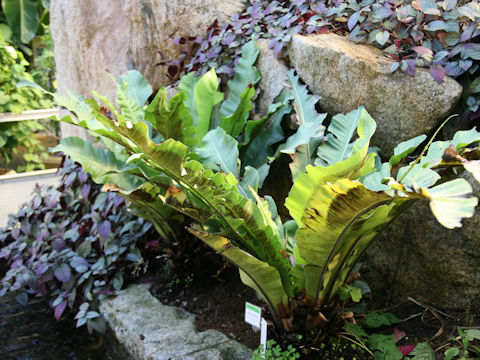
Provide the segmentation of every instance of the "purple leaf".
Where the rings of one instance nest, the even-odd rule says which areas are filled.
[[[39,243],[43,242],[43,241],[48,233],[45,231],[40,231],[37,236],[36,238],[36,242]]]
[[[65,181],[65,185],[66,187],[70,187],[73,183],[75,180],[77,175],[76,172],[71,172],[73,173],[70,173]]]
[[[55,193],[51,195],[48,201],[48,205],[51,209],[52,208],[58,203],[60,197],[60,193],[59,192],[55,192]]]
[[[82,182],[86,182],[88,179],[88,174],[82,170],[81,169],[78,173],[78,179]]]
[[[89,265],[88,261],[84,258],[80,256],[75,256],[72,260],[70,264],[77,272],[82,273],[87,271],[89,267]]]
[[[418,54],[422,56],[427,55],[431,55],[433,54],[432,50],[423,46],[416,46],[411,49],[413,50]]]
[[[404,345],[402,346],[398,346],[398,348],[402,354],[403,355],[405,356],[408,355],[415,349],[416,345]]]
[[[473,65],[473,61],[471,60],[460,60],[459,62],[459,66],[465,71],[467,71]]]
[[[31,227],[30,223],[26,222],[22,223],[21,227],[21,231],[25,234],[29,234],[30,232]]]
[[[40,276],[38,282],[41,283],[46,283],[52,280],[53,280],[53,276],[51,272],[47,272]]]
[[[63,238],[56,238],[52,243],[52,248],[57,251],[61,251],[65,249],[66,246],[65,241]]]
[[[444,3],[444,9],[447,11],[449,11],[453,9],[457,4],[457,0],[445,0]]]
[[[476,29],[476,24],[473,22],[472,22],[465,31],[463,31],[460,37],[459,42],[464,42],[470,39]]]
[[[111,229],[111,224],[107,219],[99,224],[97,229],[99,234],[104,238],[107,238],[110,233]]]
[[[280,41],[279,41],[275,44],[274,49],[274,55],[277,56],[282,49],[283,47],[283,43]]]
[[[211,47],[207,54],[208,59],[209,58],[215,58],[216,56],[216,52],[214,47]]]
[[[48,265],[44,263],[41,262],[37,264],[35,273],[37,277],[45,273],[48,269]]]
[[[42,200],[39,196],[35,196],[33,200],[32,207],[33,210],[36,210],[41,204]]]
[[[412,30],[411,35],[414,41],[418,43],[419,42],[423,39],[424,35],[424,33],[420,31]]]
[[[56,320],[58,321],[62,315],[64,311],[66,308],[67,302],[65,301],[63,301],[55,307],[54,314]]]
[[[5,259],[9,257],[10,255],[10,250],[8,250],[5,248],[4,248],[0,250],[0,258],[5,258]]]
[[[406,72],[408,74],[412,76],[414,76],[415,72],[416,62],[414,59],[410,59],[406,60],[408,66]]]
[[[85,201],[86,200],[87,200],[91,189],[91,185],[89,184],[85,184],[82,188],[82,195]]]
[[[456,61],[454,61],[447,63],[445,66],[446,75],[453,77],[459,76],[460,75],[464,72],[463,70]]]
[[[11,231],[11,235],[14,240],[18,240],[20,234],[20,230],[19,228],[15,228]]]
[[[264,16],[268,15],[274,12],[275,8],[276,7],[272,4],[269,4],[265,10],[263,12]]]
[[[227,37],[222,40],[222,44],[226,46],[230,45],[236,38],[236,34],[229,34]]]
[[[117,197],[114,197],[113,201],[115,209],[116,208],[117,208],[124,203],[124,198],[120,196],[116,196]]]
[[[56,269],[54,273],[56,278],[60,281],[64,283],[69,281],[71,276],[71,272],[70,268],[67,264],[63,263]]]
[[[322,14],[326,11],[326,7],[325,3],[322,2],[317,5],[314,5],[313,10],[317,13]]]
[[[470,57],[472,59],[476,60],[480,60],[480,44],[472,43],[468,43],[470,44],[466,44],[462,51],[462,55],[466,57]]]
[[[348,20],[347,24],[348,26],[349,31],[353,31],[352,30],[358,22],[360,16],[360,12],[356,12],[352,14]]]

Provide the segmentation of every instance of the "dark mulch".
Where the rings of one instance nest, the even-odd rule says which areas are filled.
[[[196,315],[198,330],[215,329],[253,349],[257,348],[259,343],[259,333],[253,331],[251,326],[244,322],[244,310],[246,301],[262,305],[255,293],[241,283],[236,269],[228,267],[217,276],[215,273],[194,275],[194,271],[171,276],[169,281],[156,282],[151,292],[165,304],[179,306]],[[408,320],[396,326],[375,330],[380,333],[392,334],[394,329],[405,332],[406,336],[397,345],[412,345],[422,342],[428,341],[433,349],[437,349],[438,359],[443,359],[443,353],[452,343],[451,336],[457,336],[457,326],[474,328],[480,325],[480,309],[458,310],[444,310],[431,307],[427,304],[419,303],[409,300],[394,306],[387,306],[377,299],[375,310],[385,310],[393,313],[399,318]],[[358,346],[348,340],[337,337],[330,337],[325,343],[310,349],[302,348],[309,354],[304,358],[313,359],[354,359],[358,360],[371,359],[370,355]],[[275,334],[269,330],[269,338],[275,338]],[[362,320],[360,315],[356,320]]]
[[[179,306],[196,315],[196,325],[198,330],[217,329],[231,338],[240,342],[253,349],[257,348],[259,344],[260,334],[252,330],[251,326],[244,322],[244,310],[246,301],[262,306],[262,301],[258,299],[254,291],[241,283],[237,270],[229,267],[218,276],[214,274],[203,278],[190,274],[179,277],[174,276],[168,281],[156,282],[152,289],[153,295],[166,305]]]

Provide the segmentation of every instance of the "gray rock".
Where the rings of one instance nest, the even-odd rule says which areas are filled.
[[[256,43],[259,48],[260,54],[257,61],[256,66],[261,75],[261,80],[258,85],[260,92],[257,98],[257,105],[256,110],[263,115],[267,115],[269,105],[273,103],[275,99],[285,87],[287,77],[286,75],[288,68],[280,59],[275,56],[273,50],[269,49],[268,46],[271,40],[259,39]]]
[[[454,79],[446,78],[440,86],[426,69],[417,69],[414,77],[398,71],[390,75],[390,68],[392,61],[383,56],[380,50],[368,45],[355,44],[344,37],[333,34],[307,36],[295,35],[290,43],[289,52],[291,62],[303,81],[307,84],[312,92],[321,96],[319,103],[323,110],[331,114],[345,113],[363,105],[377,122],[377,131],[372,144],[380,147],[382,156],[390,156],[396,144],[400,142],[429,131],[450,113],[461,95],[462,88]]]
[[[463,221],[463,227],[455,230],[447,230],[437,222],[431,212],[427,202],[418,201],[383,232],[374,242],[367,251],[362,275],[372,288],[373,292],[390,302],[397,303],[407,300],[407,296],[433,304],[438,307],[462,309],[480,305],[480,295],[478,290],[480,286],[480,238],[477,233],[480,226],[480,214],[478,213],[471,218]],[[466,174],[467,180],[473,185],[477,198],[480,194],[477,182]]]
[[[115,297],[102,301],[100,305],[100,311],[115,336],[135,360],[190,360],[251,359],[252,351],[246,347],[228,338],[223,334],[215,330],[209,330],[202,332],[196,332],[193,315],[181,309],[164,305],[151,295],[148,289],[148,285],[134,285],[122,291]]]

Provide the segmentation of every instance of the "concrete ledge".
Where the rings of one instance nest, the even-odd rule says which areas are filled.
[[[194,323],[196,317],[182,309],[161,304],[149,291],[149,284],[138,284],[121,291],[114,297],[100,302],[100,311],[118,341],[135,360],[230,360],[250,359],[253,353],[250,349],[215,330],[209,330],[202,332],[197,332]]]
[[[29,200],[31,197],[36,184],[43,185],[57,185],[60,178],[57,174],[57,169],[50,169],[48,170],[43,170],[0,176],[0,194],[2,194],[2,206],[0,206],[0,227],[6,226],[8,221],[8,214],[17,213],[21,204]]]

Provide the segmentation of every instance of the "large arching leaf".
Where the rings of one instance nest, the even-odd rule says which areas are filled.
[[[281,124],[283,117],[291,111],[291,107],[288,103],[288,97],[285,91],[282,95],[281,102],[270,107],[268,115],[264,118],[258,121],[249,121],[246,126],[246,136],[248,140],[241,150],[242,165],[247,166],[249,165],[258,169],[261,166],[267,162],[267,157],[273,155],[272,145],[281,141],[285,138]]]
[[[138,177],[130,174],[122,173],[121,170],[124,167],[125,163],[117,158],[114,153],[108,150],[96,147],[89,142],[77,137],[70,137],[61,140],[60,144],[50,150],[53,152],[62,152],[73,158],[76,162],[80,163],[85,171],[91,174],[93,180],[98,183],[106,184],[110,184],[125,190],[131,190],[137,188],[143,181]]]
[[[36,34],[39,23],[38,6],[38,0],[2,0],[2,8],[8,23],[15,37],[20,41],[25,44],[30,42]]]
[[[335,115],[332,119],[331,123],[328,128],[328,140],[318,147],[317,154],[319,158],[314,165],[327,166],[342,161],[348,158],[357,151],[355,148],[359,149],[363,147],[365,141],[369,141],[375,130],[376,126],[375,122],[364,108],[361,107],[345,115],[341,114]],[[354,142],[350,142],[356,131],[360,137]]]
[[[265,262],[254,257],[248,253],[236,247],[226,238],[222,236],[204,232],[197,228],[190,228],[189,231],[223,256],[229,260],[241,270],[242,280],[246,285],[252,287],[268,303],[275,313],[283,314],[288,307],[288,299],[287,295],[283,290],[282,282],[279,274],[277,270]]]
[[[148,182],[146,182],[137,188],[130,191],[119,191],[120,195],[128,199],[133,206],[137,209],[138,215],[150,221],[155,227],[157,231],[164,240],[168,242],[176,241],[176,235],[168,222],[169,218],[176,213],[174,209],[164,204],[159,195],[161,191],[159,187]]]
[[[255,94],[255,89],[252,85],[248,85],[245,90],[240,97],[240,101],[232,114],[228,116],[222,117],[220,123],[220,127],[224,129],[228,134],[234,138],[241,134],[246,125],[249,114],[253,107],[252,100]]]
[[[289,92],[293,99],[298,128],[296,132],[288,138],[286,143],[280,146],[279,151],[291,155],[293,161],[290,166],[292,173],[292,179],[295,180],[300,173],[304,171],[307,165],[311,164],[317,147],[323,140],[323,136],[325,128],[322,124],[327,114],[318,114],[315,109],[318,98],[308,93],[307,87],[299,83],[299,77],[294,74],[294,69],[287,73],[288,78]]]
[[[370,139],[375,131],[376,125],[375,121],[371,117],[364,108],[360,108],[345,115],[338,115],[332,119],[332,123],[328,128],[336,135],[329,146],[327,142],[318,147],[318,154],[323,153],[325,156],[322,164],[330,165],[325,167],[308,165],[306,168],[307,173],[300,173],[291,190],[285,204],[293,219],[301,226],[303,214],[307,206],[308,200],[317,189],[328,182],[332,183],[342,178],[357,179],[370,173],[375,171],[375,153],[368,154]],[[358,137],[354,143],[350,143],[350,138],[356,130]],[[335,124],[333,124],[335,118]]]
[[[313,193],[308,202],[308,207],[302,217],[303,226],[298,229],[296,236],[297,244],[300,250],[300,255],[311,264],[319,266],[325,266],[328,262],[330,254],[336,245],[342,233],[347,227],[353,219],[378,205],[391,201],[392,197],[382,192],[377,192],[369,191],[364,185],[357,181],[353,181],[346,179],[341,179],[330,185],[324,185],[320,187]]]
[[[117,86],[117,103],[122,106],[121,102],[125,99],[132,101],[142,107],[145,105],[148,99],[151,95],[153,91],[152,87],[148,82],[138,70],[129,70],[129,71],[121,75],[118,80],[119,86]],[[125,87],[126,91],[120,91]]]
[[[253,40],[242,46],[241,52],[241,56],[236,67],[233,79],[229,80],[227,84],[228,88],[228,97],[222,104],[220,108],[220,114],[222,118],[229,118],[237,111],[242,101],[248,103],[244,107],[251,101],[251,96],[247,96],[248,101],[244,99],[245,97],[244,93],[248,87],[252,88],[260,79],[260,74],[254,65],[259,53],[259,49]],[[228,133],[234,137],[235,136],[226,129]]]
[[[196,124],[198,123],[198,115],[195,102],[195,86],[201,77],[195,76],[195,72],[190,72],[182,77],[180,81],[178,86],[178,90],[185,93],[187,95],[187,99],[185,101],[185,105],[189,111],[193,118],[193,123]]]
[[[302,218],[308,206],[309,200],[315,192],[328,183],[332,183],[342,178],[353,179],[357,179],[370,173],[375,170],[375,154],[371,154],[367,155],[368,149],[368,143],[366,147],[349,158],[343,161],[327,167],[313,166],[307,166],[306,173],[301,173],[294,184],[285,202],[285,206],[289,211],[292,218],[296,221],[299,226],[303,225]]]
[[[203,144],[195,150],[200,157],[205,168],[211,169],[227,173],[231,173],[238,179],[238,172],[237,165],[239,153],[238,150],[238,143],[234,138],[230,136],[221,128],[215,128],[207,133],[203,139]]]
[[[390,158],[389,162],[391,167],[395,167],[404,159],[410,154],[426,139],[426,135],[421,135],[399,144],[395,147],[393,156]]]
[[[437,220],[441,224],[447,228],[452,229],[456,227],[461,227],[461,219],[473,216],[475,207],[478,203],[478,199],[475,197],[471,197],[472,193],[472,186],[464,179],[457,179],[444,183],[429,189],[422,188],[420,193],[430,200],[430,207]]]
[[[191,146],[196,144],[195,131],[193,124],[193,119],[185,104],[187,97],[185,93],[181,91],[167,102],[166,88],[162,87],[158,92],[154,99],[145,110],[145,119],[152,124],[155,129],[166,139],[171,138],[180,141],[186,145]]]
[[[338,255],[338,251],[348,245],[346,235],[353,223],[363,215],[384,204],[393,201],[387,193],[370,191],[360,182],[343,179],[329,185],[324,185],[317,189],[308,202],[307,210],[302,218],[303,226],[298,229],[296,236],[296,240],[300,255],[314,267],[308,271],[309,275],[312,271],[319,276],[306,276],[306,286],[310,297],[316,299],[322,285],[328,283],[332,274],[329,270],[341,267],[342,258]],[[362,231],[358,228],[355,236],[360,237],[366,233],[372,233],[369,226],[368,230]],[[350,243],[354,243],[355,238],[350,236]]]
[[[196,130],[197,138],[200,141],[210,129],[211,117],[214,106],[223,100],[223,94],[217,90],[219,85],[217,76],[213,68],[199,79],[194,88],[194,95],[197,118],[194,117],[194,125]]]

